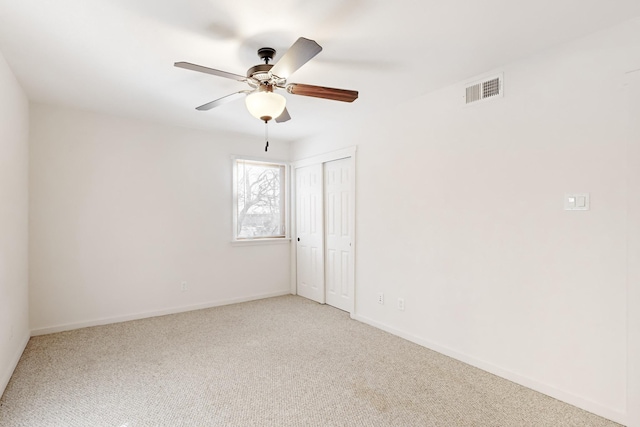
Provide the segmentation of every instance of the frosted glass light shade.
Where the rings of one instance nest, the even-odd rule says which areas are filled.
[[[286,103],[286,98],[280,94],[264,91],[259,92],[255,92],[247,96],[245,100],[247,108],[252,115],[260,120],[267,121],[279,117],[285,109]]]

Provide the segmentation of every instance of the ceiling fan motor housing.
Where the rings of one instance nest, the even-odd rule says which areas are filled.
[[[248,69],[247,73],[247,77],[255,79],[262,83],[269,81],[271,79],[271,75],[269,72],[273,65],[269,64],[259,64]]]

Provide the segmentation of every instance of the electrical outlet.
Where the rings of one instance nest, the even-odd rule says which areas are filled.
[[[378,299],[377,297],[378,304],[384,305],[384,293],[380,292],[379,294],[378,292]]]
[[[397,302],[397,306],[398,310],[403,311],[405,310],[405,300],[402,298],[398,298]]]
[[[188,282],[185,281],[181,282],[181,291],[183,292],[187,291],[188,288],[187,283]]]

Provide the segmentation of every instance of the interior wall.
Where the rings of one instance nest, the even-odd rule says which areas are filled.
[[[269,153],[264,153],[263,142],[234,135],[217,134],[56,107],[34,104],[31,109],[30,189],[31,193],[30,250],[30,289],[31,327],[34,334],[180,311],[289,293],[290,248],[288,244],[232,246],[232,154],[288,160],[290,148],[284,144],[272,144]],[[187,282],[187,291],[180,290],[182,281]]]
[[[640,58],[640,23],[638,19],[488,72],[504,71],[505,98],[465,107],[463,83],[419,97],[389,109],[382,117],[344,125],[339,131],[294,145],[293,156],[295,160],[358,144],[356,230],[358,241],[356,259],[356,318],[614,420],[627,422],[627,287],[627,199],[629,192],[627,161],[627,121],[624,76],[631,68],[630,58]],[[590,211],[563,211],[564,193],[585,192],[592,194]],[[405,298],[405,311],[396,310],[396,298]],[[385,293],[385,305],[377,304],[377,293]]]
[[[29,106],[27,97],[0,52],[0,216],[0,394],[1,396],[29,339],[28,308],[28,154],[28,138]]]

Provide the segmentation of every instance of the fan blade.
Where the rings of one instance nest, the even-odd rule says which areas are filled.
[[[270,71],[275,76],[286,79],[293,73],[318,54],[323,48],[314,41],[301,37],[300,37],[277,62]]]
[[[251,92],[250,90],[244,90],[246,91],[241,91],[231,94],[210,102],[202,105],[196,108],[197,110],[202,111],[206,111],[218,106],[234,101],[244,95]]]
[[[358,98],[358,91],[340,89],[302,84],[292,83],[287,85],[287,92],[292,94],[306,96],[321,98],[345,102],[352,102]]]
[[[174,66],[194,71],[205,73],[235,80],[245,82],[247,81],[247,77],[231,73],[210,68],[186,62],[175,62]]]
[[[279,123],[285,122],[291,119],[287,109],[285,108],[281,114],[281,115],[276,118],[275,120],[278,124]]]

